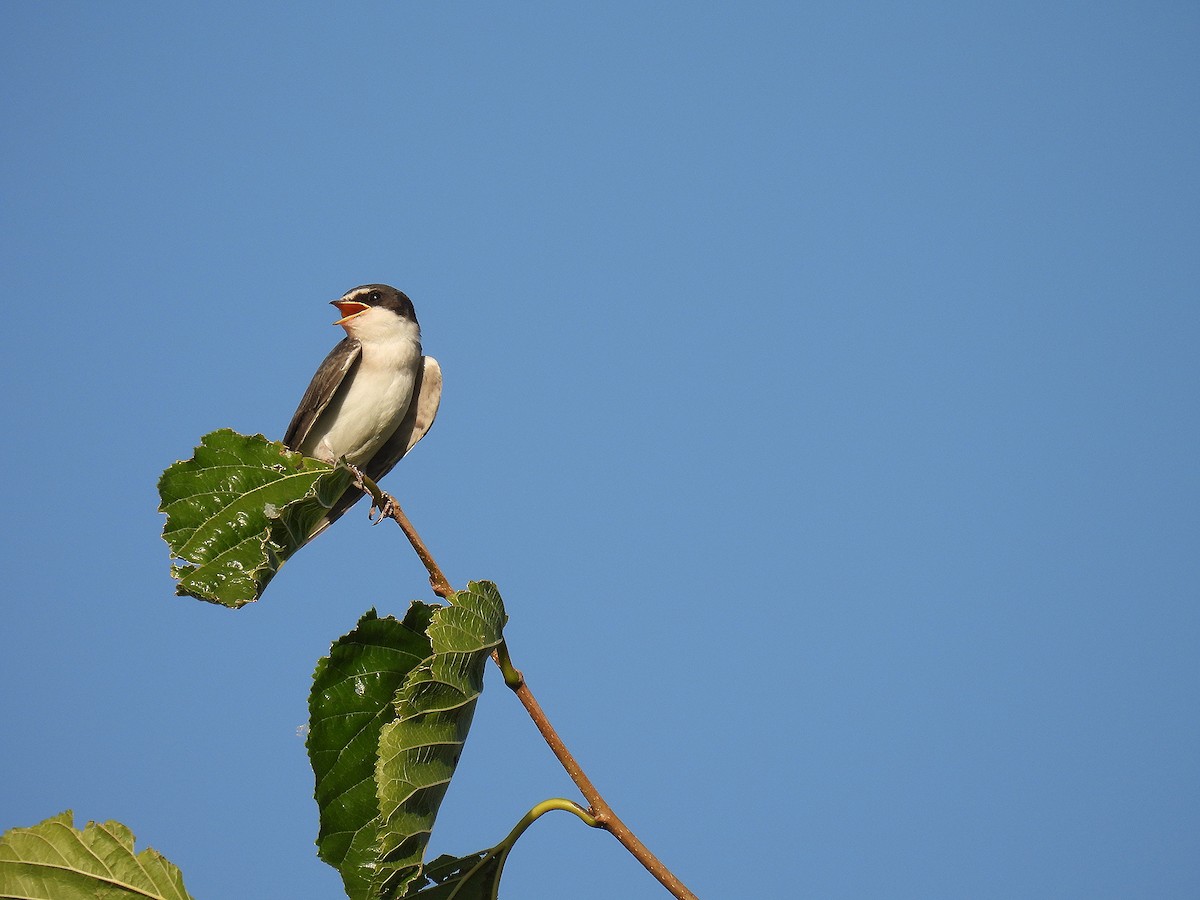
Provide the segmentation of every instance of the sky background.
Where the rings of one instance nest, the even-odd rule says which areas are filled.
[[[387,479],[452,581],[496,580],[511,616],[507,640],[542,704],[612,806],[700,897],[1110,898],[1200,896],[1200,8],[1193,3],[311,3],[11,3],[0,12],[3,418],[4,528],[0,674],[0,828],[30,825],[69,807],[81,822],[117,818],[179,866],[197,899],[341,897],[339,876],[315,857],[316,811],[301,727],[313,665],[370,605],[393,614],[430,595],[422,567],[393,526],[370,528],[360,508],[287,564],[259,603],[237,612],[174,596],[155,487],[159,472],[219,426],[280,437],[315,367],[340,336],[329,301],[358,283],[386,281],[408,292],[447,382],[437,426]],[[430,850],[464,853],[494,844],[539,800],[577,794],[493,669]],[[510,860],[501,898],[658,898],[667,896],[612,839],[554,813],[524,836]]]

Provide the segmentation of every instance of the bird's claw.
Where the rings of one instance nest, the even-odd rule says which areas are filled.
[[[347,464],[355,479],[354,483],[356,487],[367,492],[371,498],[371,506],[368,512],[368,517],[372,524],[377,524],[384,519],[390,517],[396,506],[394,499],[388,494],[380,492],[385,501],[382,507],[378,505],[375,493],[366,486],[364,473],[355,465]],[[378,510],[379,515],[376,519],[375,514]]]
[[[376,525],[383,520],[392,516],[396,507],[394,499],[389,494],[384,494],[385,501],[382,507],[379,507],[373,503],[369,515],[369,519],[372,519],[372,524]],[[378,509],[378,518],[372,518],[372,514]]]

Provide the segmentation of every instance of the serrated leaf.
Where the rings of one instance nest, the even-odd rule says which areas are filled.
[[[374,778],[381,728],[396,717],[394,698],[407,675],[433,652],[426,631],[436,606],[414,601],[403,622],[391,617],[379,618],[373,609],[365,613],[353,630],[333,644],[329,655],[318,662],[309,699],[310,725],[307,746],[316,781],[315,793],[320,815],[320,832],[317,840],[319,857],[339,870],[349,897],[360,900],[371,896],[371,882],[377,856],[378,810]]]
[[[354,479],[345,465],[330,465],[291,451],[261,435],[245,436],[226,428],[204,435],[192,458],[172,464],[159,479],[160,510],[168,515],[163,534],[173,557],[187,564],[172,566],[172,574],[179,582],[175,593],[236,608],[258,599],[282,564],[305,542],[314,528]]]
[[[68,810],[30,828],[15,828],[0,836],[0,898],[19,898],[28,900],[192,900],[184,888],[180,870],[151,848],[134,853],[134,836],[128,828],[116,822],[90,823],[81,831],[74,828],[72,812]]]
[[[450,606],[436,610],[428,629],[434,655],[411,672],[396,698],[396,719],[382,727],[375,777],[379,804],[379,853],[376,886],[382,898],[400,897],[420,874],[423,856],[439,808],[459,758],[483,683],[484,667],[491,652],[500,642],[506,617],[499,592],[492,582],[471,582],[466,589],[451,595]]]
[[[442,855],[425,866],[422,873],[426,880],[423,886],[410,889],[403,897],[421,900],[494,900],[498,893],[499,883],[508,851],[494,848],[461,857]]]

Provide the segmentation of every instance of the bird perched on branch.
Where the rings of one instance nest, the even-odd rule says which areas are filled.
[[[441,402],[442,374],[436,359],[422,355],[420,330],[411,300],[399,290],[381,283],[356,287],[332,302],[342,315],[334,324],[341,325],[348,335],[324,359],[305,392],[282,441],[290,449],[330,463],[343,459],[377,482],[429,431]],[[364,495],[358,487],[351,487],[339,498],[308,539],[318,535]]]

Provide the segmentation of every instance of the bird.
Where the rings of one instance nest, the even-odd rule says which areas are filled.
[[[406,294],[386,284],[365,284],[347,291],[340,299],[331,301],[342,316],[333,324],[341,326],[347,333],[322,362],[303,396],[282,439],[288,449],[332,464],[343,460],[377,482],[430,430],[439,408],[442,389],[442,372],[436,360],[422,354],[421,335],[413,304]],[[312,540],[364,496],[361,488],[350,486],[315,526],[306,540]]]

